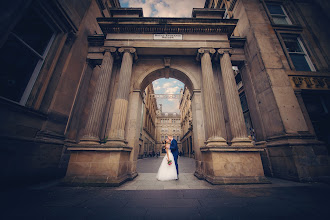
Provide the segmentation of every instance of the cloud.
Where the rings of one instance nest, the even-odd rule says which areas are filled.
[[[180,112],[179,107],[179,100],[175,99],[176,100],[168,100],[164,102],[163,103],[163,112],[174,112],[178,113]]]
[[[162,89],[160,86],[156,86],[155,88],[154,86],[154,91],[158,91]]]
[[[182,82],[172,78],[168,79],[163,78],[153,81],[153,82],[155,94],[179,94],[180,90],[184,88],[184,84]],[[180,113],[179,106],[179,99],[157,99],[157,105],[162,104],[163,113],[164,112],[173,112]]]
[[[166,88],[165,93],[166,94],[174,94],[178,92],[179,92],[180,88],[177,86],[173,87]]]
[[[167,82],[163,84],[162,88],[166,89],[171,87],[173,84],[172,82]]]
[[[203,8],[205,1],[206,0],[128,0],[121,0],[122,5],[127,5],[127,2],[129,7],[138,7],[143,8],[143,11],[144,17],[191,17],[192,12],[192,8]]]

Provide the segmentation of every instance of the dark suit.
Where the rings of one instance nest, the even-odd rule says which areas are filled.
[[[172,153],[174,158],[177,171],[177,174],[179,174],[178,167],[178,161],[177,163],[178,157],[178,153],[179,155],[178,149],[177,142],[174,138],[171,142],[170,147]]]

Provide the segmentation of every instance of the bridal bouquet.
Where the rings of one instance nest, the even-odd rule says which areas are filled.
[[[172,164],[172,160],[169,160],[168,163],[168,165],[171,165]]]

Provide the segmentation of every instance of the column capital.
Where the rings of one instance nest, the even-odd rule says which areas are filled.
[[[217,51],[213,48],[200,48],[199,50],[198,48],[198,53],[201,54],[208,53],[213,54]]]
[[[227,54],[231,55],[232,53],[232,48],[220,48],[219,50],[218,48],[218,52],[217,50],[218,54],[222,55]]]
[[[136,49],[132,47],[120,47],[122,48],[118,48],[118,52],[123,54],[126,53],[132,54],[132,55],[135,61],[136,60],[138,59],[136,51]]]
[[[118,51],[118,52],[123,53],[127,52],[128,53],[132,53],[132,54],[136,53],[136,49],[131,47],[129,48],[121,47],[123,48],[119,48]]]
[[[216,54],[216,50],[213,48],[201,48],[199,49],[198,50],[196,60],[200,60],[200,59],[203,55],[207,53],[210,54],[211,58],[215,52]]]
[[[105,53],[106,52],[115,53],[117,49],[114,47],[102,47],[101,49],[100,47],[100,52]]]

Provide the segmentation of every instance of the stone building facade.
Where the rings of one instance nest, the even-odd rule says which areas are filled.
[[[194,157],[193,146],[193,134],[192,129],[193,131],[192,119],[193,121],[192,114],[191,95],[188,88],[186,87],[182,90],[181,91],[182,97],[180,101],[180,107],[179,105],[181,117],[181,136],[182,150],[183,156],[190,157]]]
[[[108,8],[115,7],[121,7],[118,0],[106,0],[100,1],[84,0],[78,1],[70,0],[32,1],[20,0],[16,1],[1,1],[0,6],[0,47],[1,67],[0,103],[1,115],[0,136],[1,146],[0,160],[2,165],[0,169],[1,184],[17,185],[48,180],[65,176],[70,153],[65,148],[65,140],[76,143],[78,130],[70,130],[68,126],[72,122],[70,126],[83,125],[90,110],[82,108],[91,101],[90,91],[94,90],[96,81],[99,73],[92,74],[93,65],[98,67],[96,63],[85,62],[88,52],[88,36],[96,34],[103,34],[97,22],[96,17],[109,16]],[[77,95],[83,96],[87,102],[77,101]],[[106,124],[106,120],[101,119],[102,123]],[[79,112],[79,118],[75,118]]]
[[[1,183],[13,185],[64,177],[63,184],[74,185],[118,185],[137,176],[136,166],[143,142],[142,138],[144,91],[155,79],[171,77],[182,81],[191,95],[192,135],[196,166],[195,176],[215,184],[263,183],[268,182],[264,174],[280,178],[301,181],[315,181],[329,175],[329,63],[329,29],[325,29],[329,21],[327,1],[291,0],[206,0],[204,9],[193,9],[192,18],[145,18],[141,8],[121,8],[117,0],[82,0],[78,2],[73,0],[27,1],[19,0],[11,3],[1,3],[0,48],[1,75],[0,100],[1,136]]]
[[[139,151],[139,158],[147,157],[149,155],[156,151],[156,118],[157,105],[156,98],[151,95],[154,94],[153,84],[149,84],[145,90],[144,96],[143,119],[143,123],[142,140],[143,142],[141,147]]]
[[[284,178],[305,181],[329,175],[329,141],[330,134],[328,126],[330,121],[328,110],[330,106],[329,75],[329,55],[330,51],[328,39],[330,32],[322,28],[329,20],[328,10],[330,4],[326,1],[313,1],[285,0],[269,1],[265,0],[259,1],[233,0],[227,1],[207,0],[204,8],[221,8],[226,10],[226,18],[238,19],[239,21],[232,37],[239,37],[246,38],[244,47],[245,59],[244,63],[235,63],[240,73],[236,79],[237,83],[240,83],[241,95],[241,102],[247,112],[245,120],[257,145],[265,145],[265,151],[261,152],[264,169],[266,174]]]
[[[179,152],[181,149],[181,144],[180,139],[181,133],[180,118],[180,114],[171,112],[162,112],[162,107],[158,110],[156,127],[157,137],[157,152],[164,153],[165,153],[165,149],[163,143],[165,139],[167,139],[168,135],[172,135],[175,140],[177,140],[178,144]]]

